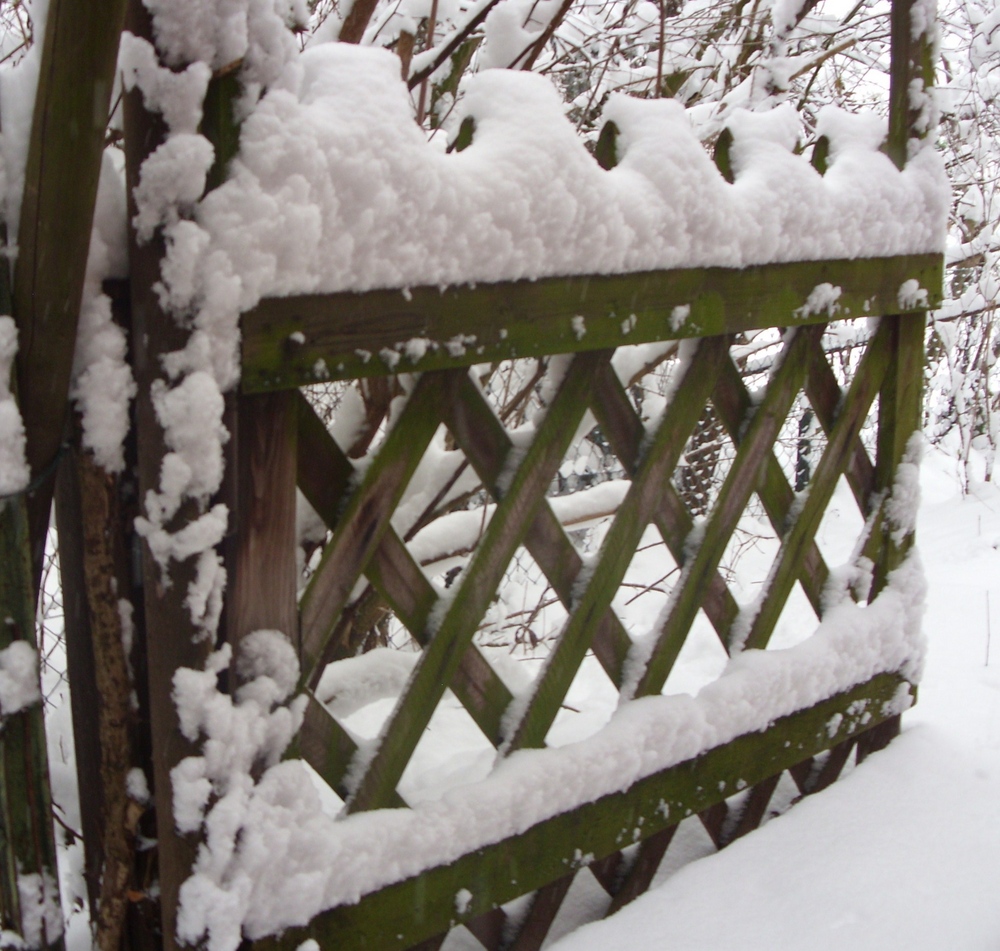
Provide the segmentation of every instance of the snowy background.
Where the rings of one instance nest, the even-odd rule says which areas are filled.
[[[929,656],[917,706],[903,716],[903,735],[830,787],[717,854],[694,824],[670,846],[657,886],[611,919],[586,926],[551,945],[559,951],[736,951],[769,951],[798,948],[863,951],[883,949],[988,951],[1000,946],[1000,671],[1000,488],[977,482],[963,498],[953,459],[936,450],[925,455],[921,478],[923,496],[917,535],[929,586],[924,628],[929,640]],[[676,849],[701,858],[678,869]]]

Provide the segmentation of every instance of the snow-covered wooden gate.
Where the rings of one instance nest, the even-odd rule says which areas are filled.
[[[697,814],[718,847],[758,826],[783,772],[807,795],[833,782],[854,750],[859,759],[890,741],[914,696],[919,656],[919,572],[906,557],[912,545],[913,434],[920,429],[924,314],[939,301],[943,260],[937,252],[811,260],[805,251],[745,267],[696,267],[427,286],[263,299],[242,315],[242,383],[224,409],[230,439],[222,494],[206,509],[209,489],[166,499],[166,484],[192,478],[181,425],[219,388],[197,389],[219,341],[165,312],[168,245],[158,227],[178,216],[168,202],[130,253],[130,276],[115,303],[130,316],[137,383],[137,485],[126,492],[84,459],[59,493],[67,597],[90,602],[67,620],[70,649],[100,656],[70,661],[80,759],[81,790],[111,797],[123,835],[139,822],[123,791],[127,758],[108,753],[125,735],[126,709],[87,723],[88,689],[95,707],[113,671],[126,704],[129,692],[117,598],[130,584],[143,591],[137,619],[150,677],[136,700],[149,719],[158,887],[127,894],[137,904],[159,897],[165,947],[206,938],[211,949],[235,948],[243,935],[264,948],[296,948],[312,937],[325,949],[435,948],[460,924],[489,949],[540,948],[575,875],[594,875],[617,910],[648,887],[680,821]],[[465,562],[439,584],[427,576],[410,537],[415,520],[392,520],[442,427],[482,492],[483,528]],[[517,691],[475,638],[513,560],[523,555],[537,565],[566,614],[531,687]],[[352,649],[389,611],[417,647],[377,739],[360,742],[318,692],[329,669],[358,670]],[[436,712],[454,696],[493,750],[487,777],[407,807],[401,781]],[[888,155],[901,178],[911,145],[927,133],[925,90],[931,81],[927,4],[894,0]],[[596,552],[580,552],[549,496],[565,458],[586,430],[627,482]],[[677,570],[664,609],[645,637],[628,633],[612,603],[650,525],[659,533]],[[382,410],[368,425],[384,433],[371,460],[356,467],[300,387],[359,380]],[[741,606],[722,568],[723,557],[754,497],[778,540],[756,600]],[[587,656],[596,658],[619,698],[617,713],[575,743],[554,742],[552,729]],[[701,611],[734,663],[694,698],[662,693]],[[679,341],[664,411],[647,426],[622,367],[628,347]],[[817,544],[817,532],[841,478],[848,483],[864,522],[846,577],[830,568]],[[544,394],[532,427],[508,427],[475,367],[537,360],[521,395]],[[137,86],[124,97],[129,198],[134,202],[142,165],[175,132],[149,111]],[[209,186],[220,186],[239,139],[231,119],[236,80],[225,74],[213,78],[200,131],[217,149]],[[699,425],[728,441],[722,484],[694,505],[678,477]],[[105,829],[84,829],[92,887],[107,887],[121,910],[134,853]],[[299,599],[295,510],[299,489],[329,529],[321,557]],[[817,633],[790,651],[765,650],[796,584],[822,623]],[[815,416],[810,458],[793,481],[774,448],[797,405]],[[844,386],[825,342],[841,320],[878,317]],[[764,389],[751,394],[740,372],[747,334],[769,328],[783,331]],[[304,813],[302,759],[327,785],[339,818]],[[716,177],[739,185],[738,128],[719,139]],[[221,627],[236,660],[203,635],[218,621],[218,546],[229,574]],[[838,161],[836,141],[821,138],[811,159],[795,158],[815,181]],[[609,122],[596,151],[604,170],[618,163],[620,131]],[[137,513],[143,499],[142,536],[88,530]],[[133,3],[128,26],[136,36],[153,37],[147,12]],[[35,569],[48,513],[48,497],[35,505]],[[3,889],[10,892],[21,855],[7,849]],[[102,613],[114,636],[103,646],[88,640]],[[161,398],[178,380],[192,384],[172,406]],[[132,571],[124,549],[142,544],[143,569]],[[459,152],[477,141],[471,121],[457,139]],[[9,586],[27,592],[28,557]],[[29,809],[33,822],[47,823],[44,796]],[[861,432],[874,419],[874,455]],[[514,915],[501,907],[531,893]]]
[[[906,570],[880,600],[913,542],[906,499],[914,478],[907,443],[920,426],[924,313],[936,304],[943,261],[935,254],[777,264],[739,269],[708,268],[268,299],[244,315],[240,421],[241,523],[233,611],[243,612],[242,631],[276,626],[295,613],[288,515],[296,483],[332,533],[297,609],[302,681],[310,701],[294,748],[342,799],[347,842],[336,860],[350,865],[321,915],[259,946],[293,948],[312,937],[324,948],[437,948],[452,927],[464,924],[486,948],[539,948],[576,874],[594,874],[616,910],[647,888],[681,819],[697,814],[718,847],[758,826],[786,769],[804,795],[832,783],[853,750],[859,759],[890,741],[914,695],[909,601],[920,599]],[[431,441],[442,425],[491,499],[492,513],[463,568],[435,587],[392,519]],[[314,693],[328,661],[344,656],[373,625],[380,610],[390,610],[421,651],[376,741],[359,744]],[[566,610],[566,620],[531,688],[516,696],[474,639],[517,552],[527,551]],[[587,412],[631,483],[598,550],[584,559],[546,498]],[[491,777],[409,812],[397,787],[446,691],[453,693],[498,753]],[[727,652],[764,651],[796,583],[826,626],[804,651],[754,654],[687,706],[670,700],[627,702],[660,695],[699,611],[704,612]],[[360,380],[405,397],[370,465],[357,472],[299,387],[321,380]],[[648,525],[655,525],[680,569],[654,631],[635,642],[611,605]],[[846,477],[865,523],[851,563],[870,567],[869,607],[835,608],[838,585],[816,543],[816,532],[840,477]],[[496,399],[478,385],[473,366],[550,357],[545,410],[528,440],[505,429]],[[649,432],[615,365],[617,347],[666,340],[696,341],[678,367],[662,417]],[[581,663],[591,651],[621,696],[620,714],[594,737],[541,752]],[[741,608],[719,568],[724,552],[755,493],[781,544],[753,605]],[[732,462],[703,520],[682,499],[675,473],[708,406],[732,445]],[[894,61],[890,155],[901,169],[916,119],[907,92],[914,76],[928,79],[924,41],[911,33],[908,4],[894,4]],[[776,440],[803,395],[822,430],[807,483],[792,486],[775,453]],[[734,360],[734,346],[744,333],[770,327],[787,329],[764,392],[750,395]],[[838,383],[823,337],[836,321],[860,315],[880,317],[845,390]],[[607,127],[597,154],[605,168],[615,165],[615,128]],[[875,412],[878,444],[872,459],[860,437]],[[501,906],[532,891],[535,897],[512,919]],[[725,136],[715,158],[731,181]],[[820,145],[813,166],[825,172],[826,150]]]

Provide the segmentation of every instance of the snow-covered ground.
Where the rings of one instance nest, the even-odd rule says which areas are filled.
[[[1000,489],[991,484],[977,484],[962,498],[952,461],[933,450],[926,455],[922,472],[923,501],[917,530],[929,585],[925,630],[931,646],[918,706],[903,716],[904,733],[885,751],[874,756],[823,793],[807,800],[717,855],[694,832],[671,847],[705,856],[676,869],[681,856],[667,859],[660,884],[614,917],[582,927],[549,945],[552,951],[770,951],[799,948],[862,951],[879,949],[993,951],[1000,946],[1000,508]],[[988,657],[989,609],[992,613],[993,643]]]

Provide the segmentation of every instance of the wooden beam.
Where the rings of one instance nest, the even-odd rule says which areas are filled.
[[[515,358],[616,347],[620,345],[726,334],[773,326],[794,326],[898,311],[898,288],[912,278],[928,291],[931,308],[940,300],[944,260],[939,253],[888,258],[778,264],[741,269],[702,268],[617,275],[568,277],[448,288],[421,287],[405,292],[390,290],[266,299],[243,316],[243,392],[283,389],[331,379],[351,379],[402,371],[440,369]],[[803,307],[813,289],[824,282],[841,287],[836,314],[804,312]],[[691,308],[685,320],[675,308]]]
[[[612,794],[541,822],[522,833],[362,897],[358,903],[330,909],[315,917],[308,926],[289,929],[279,938],[262,939],[255,944],[256,951],[291,951],[311,937],[322,947],[344,951],[399,951],[457,924],[481,916],[498,905],[561,878],[579,864],[581,853],[599,859],[634,841],[642,841],[736,793],[742,783],[753,786],[886,720],[890,702],[905,681],[898,674],[880,674],[867,682],[776,721],[767,731],[751,733],[638,781],[626,791]],[[874,718],[862,728],[858,718],[846,714],[851,703],[864,699]],[[456,910],[455,895],[464,888],[472,895],[461,915]],[[829,727],[835,721],[838,725],[831,735]]]
[[[13,313],[19,329],[17,377],[27,438],[26,455],[34,478],[50,473],[28,496],[33,579],[37,593],[54,485],[54,462],[65,434],[69,389],[79,312],[120,36],[127,0],[105,0],[97,5],[87,0],[51,0],[48,10],[20,216],[13,289]]]

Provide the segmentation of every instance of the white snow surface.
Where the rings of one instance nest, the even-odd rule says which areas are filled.
[[[828,116],[826,124],[837,140],[825,177],[791,150],[802,133],[791,105],[760,114],[736,110],[729,123],[736,139],[731,153],[737,181],[731,186],[719,174],[678,102],[612,96],[603,114],[619,126],[620,164],[606,172],[589,155],[564,114],[564,106],[550,81],[533,73],[489,69],[470,78],[460,108],[477,123],[472,145],[460,153],[445,154],[428,142],[412,119],[412,106],[394,56],[387,50],[321,43],[291,62],[242,126],[240,153],[229,181],[201,201],[196,219],[240,279],[239,306],[245,310],[267,295],[533,278],[574,273],[611,273],[701,265],[745,266],[775,261],[876,256],[934,251],[943,248],[949,191],[940,161],[931,148],[918,152],[902,173],[875,146],[871,117]]]
[[[995,818],[1000,793],[1000,647],[990,631],[1000,603],[1000,492],[995,485],[974,481],[969,496],[961,497],[955,461],[932,449],[922,465],[918,533],[927,568],[928,598],[924,627],[929,639],[927,670],[917,706],[903,717],[903,735],[822,793],[808,799],[720,853],[678,832],[655,887],[613,917],[572,930],[574,921],[559,922],[548,951],[770,951],[808,947],[820,951],[879,951],[883,949],[993,951],[1000,933],[1000,827]],[[569,893],[576,924],[602,915],[608,901],[595,885],[590,895]],[[472,943],[449,942],[447,951],[471,951]],[[678,848],[698,860],[670,859]]]
[[[750,651],[731,659],[722,677],[697,693],[647,698],[624,704],[606,727],[585,740],[544,751],[520,751],[500,763],[485,781],[456,788],[439,799],[420,803],[414,809],[384,810],[334,819],[325,814],[300,762],[273,764],[253,787],[243,769],[265,750],[272,763],[279,751],[266,718],[275,717],[255,702],[252,712],[216,691],[214,671],[178,673],[177,698],[185,733],[193,739],[201,730],[210,736],[205,761],[221,757],[215,769],[186,760],[175,772],[191,809],[176,809],[196,828],[213,789],[226,795],[208,814],[208,844],[182,894],[181,933],[191,942],[206,935],[212,951],[230,951],[238,945],[240,931],[254,939],[306,921],[324,908],[357,901],[360,895],[521,831],[543,819],[628,786],[640,778],[749,731],[764,729],[774,720],[887,670],[919,679],[923,647],[919,623],[923,600],[923,577],[915,554],[893,575],[889,587],[866,609],[846,602],[831,610],[812,637],[788,650]],[[247,716],[258,724],[247,735],[269,737],[246,749],[235,743],[233,725]],[[911,700],[901,695],[894,709],[906,709]],[[386,672],[385,664],[372,660],[373,673]],[[281,715],[281,728],[288,725],[288,713]]]
[[[37,651],[26,641],[15,641],[6,648],[0,651],[0,715],[9,716],[41,700]]]

